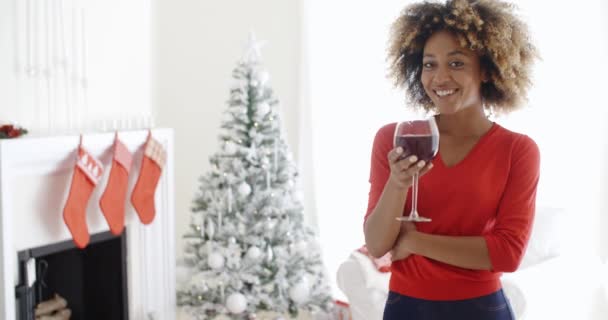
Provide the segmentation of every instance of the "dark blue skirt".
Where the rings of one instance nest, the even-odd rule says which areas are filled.
[[[390,291],[385,307],[383,320],[388,320],[513,320],[515,319],[510,305],[501,289],[498,291],[489,295],[471,299],[448,301],[436,301],[413,298]]]

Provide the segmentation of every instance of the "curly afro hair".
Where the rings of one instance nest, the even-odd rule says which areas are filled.
[[[538,54],[536,49],[530,42],[527,27],[514,13],[514,6],[498,0],[450,0],[444,3],[427,1],[407,6],[400,16],[392,25],[389,39],[388,58],[390,65],[389,75],[397,87],[405,87],[408,101],[417,107],[420,107],[428,112],[433,110],[432,100],[427,96],[421,81],[423,50],[426,42],[435,31],[448,30],[457,37],[462,47],[476,52],[480,58],[480,64],[490,80],[482,84],[481,93],[485,108],[492,112],[507,113],[521,106],[526,100],[527,91],[531,84],[531,67]]]

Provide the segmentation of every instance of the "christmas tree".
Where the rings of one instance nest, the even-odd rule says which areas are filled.
[[[255,319],[256,312],[269,311],[295,316],[302,310],[320,314],[326,313],[333,306],[321,259],[320,249],[314,233],[304,222],[301,194],[296,188],[297,171],[290,151],[281,134],[278,102],[268,84],[269,76],[260,63],[259,43],[251,36],[244,56],[233,72],[234,84],[230,90],[230,97],[221,128],[219,151],[210,157],[211,170],[200,178],[200,189],[194,201],[189,230],[184,236],[185,244],[184,258],[189,274],[188,280],[178,291],[178,303],[197,319],[212,319],[220,314],[233,319]]]

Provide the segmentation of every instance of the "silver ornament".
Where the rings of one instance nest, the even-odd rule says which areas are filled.
[[[208,262],[208,266],[212,269],[216,270],[222,268],[224,265],[224,257],[220,254],[215,252],[210,254],[209,254],[207,262]]]
[[[248,183],[243,181],[240,185],[239,185],[237,190],[240,196],[244,197],[248,196],[251,192],[252,191],[251,187]]]
[[[297,304],[302,304],[308,300],[310,295],[310,287],[305,283],[301,281],[289,289],[289,297]]]
[[[240,293],[234,293],[229,295],[226,301],[226,308],[233,314],[239,314],[245,311],[246,310],[248,301],[244,295]]]
[[[249,259],[253,260],[257,260],[262,254],[261,250],[257,247],[256,246],[252,246],[247,250],[246,257]]]

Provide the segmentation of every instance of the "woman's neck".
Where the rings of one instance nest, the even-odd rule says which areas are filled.
[[[438,114],[435,116],[438,128],[441,135],[448,135],[456,137],[470,137],[481,136],[487,132],[492,126],[492,121],[489,120],[485,114],[483,107],[470,107],[453,114]]]

